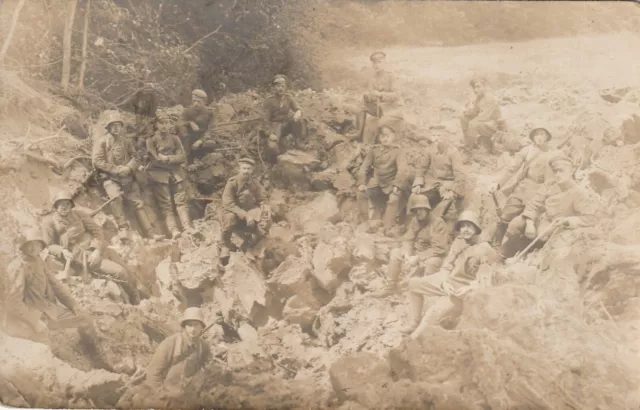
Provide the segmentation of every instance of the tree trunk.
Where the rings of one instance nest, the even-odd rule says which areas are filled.
[[[77,89],[83,89],[84,85],[85,69],[86,71],[87,59],[88,35],[90,18],[91,0],[86,0],[86,6],[84,18],[83,45],[82,43],[82,61],[78,80]]]
[[[17,23],[21,10],[26,2],[26,0],[19,0],[18,4],[17,4],[13,14],[11,25],[7,36],[0,52],[0,63],[2,63],[5,57],[10,45]]]
[[[70,78],[71,64],[71,48],[72,32],[78,0],[69,0],[67,18],[65,22],[63,41],[63,60],[61,84],[64,93],[68,92]]]

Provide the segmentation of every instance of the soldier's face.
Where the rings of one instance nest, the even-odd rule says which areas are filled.
[[[480,82],[476,82],[473,86],[473,90],[476,96],[480,96],[484,95],[485,91],[485,87],[484,83]]]
[[[380,131],[380,140],[381,144],[387,146],[392,144],[395,140],[395,135],[394,131],[387,127],[383,127]]]
[[[429,212],[430,211],[426,208],[418,208],[414,210],[415,215],[417,219],[418,220],[423,221],[427,219]]]
[[[62,200],[57,203],[56,211],[60,216],[65,217],[68,215],[72,208],[72,204],[71,201],[67,200]]]
[[[194,95],[192,95],[192,106],[199,108],[204,107],[205,103],[205,100],[202,98],[198,96]]]
[[[376,60],[372,62],[372,66],[375,72],[378,72],[383,70],[384,68],[384,61],[382,60]]]
[[[535,134],[532,138],[535,145],[539,147],[543,147],[547,146],[548,140],[547,142],[547,137],[546,135],[542,133],[537,133],[539,134]]]
[[[44,248],[40,242],[36,241],[30,241],[23,245],[21,249],[24,254],[31,257],[36,257],[41,253]]]
[[[573,169],[571,164],[564,162],[554,164],[553,171],[556,181],[559,184],[565,183],[573,179]]]
[[[248,177],[252,175],[253,171],[253,166],[249,164],[243,163],[241,163],[240,166],[239,171],[241,176],[246,177]]]
[[[286,87],[284,82],[279,82],[281,83],[275,83],[273,87],[275,92],[277,95],[281,95],[284,94]]]
[[[119,136],[121,133],[123,128],[123,124],[120,122],[114,122],[109,125],[109,131],[112,135],[117,136]]]
[[[468,241],[469,240],[473,238],[476,234],[476,230],[474,225],[470,222],[464,221],[460,223],[459,228],[459,236]]]
[[[196,320],[189,320],[185,322],[184,327],[186,333],[189,338],[193,339],[199,337],[204,329],[204,327],[202,323]]]

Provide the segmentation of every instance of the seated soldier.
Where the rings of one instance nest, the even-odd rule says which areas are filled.
[[[214,147],[215,143],[210,137],[210,130],[213,129],[214,121],[214,116],[213,111],[206,106],[208,96],[203,90],[197,89],[192,91],[192,105],[184,109],[180,120],[177,126],[177,131],[187,155],[187,164],[192,164],[194,159],[203,157],[206,153],[206,150]]]
[[[302,117],[302,111],[299,105],[289,93],[286,93],[286,77],[283,75],[276,75],[272,82],[274,94],[265,100],[264,105],[264,117],[267,124],[267,132],[269,132],[269,137],[267,147],[267,154],[271,162],[275,160],[278,155],[286,152],[288,148],[297,148],[305,136],[305,126]],[[290,133],[293,138],[291,142],[285,140],[285,139]]]
[[[399,219],[401,210],[400,205],[406,194],[406,163],[403,152],[396,143],[396,137],[402,130],[402,118],[386,116],[380,122],[378,135],[380,144],[372,147],[367,154],[359,171],[358,201],[360,205],[361,213],[360,217],[362,222],[368,220],[368,214],[364,212],[368,207],[361,205],[369,201],[373,209],[372,220],[378,220],[382,217],[385,234],[391,234]]]
[[[558,153],[549,159],[548,163],[553,172],[555,179],[542,188],[526,205],[522,214],[512,220],[508,225],[505,238],[500,249],[502,259],[510,258],[523,249],[538,235],[537,244],[540,248],[557,228],[572,229],[594,225],[597,219],[596,214],[600,205],[585,190],[576,183],[573,177],[574,165],[570,158],[562,153]]]
[[[442,264],[440,271],[432,275],[421,278],[413,278],[409,280],[410,308],[410,323],[402,332],[411,333],[419,326],[423,316],[424,296],[450,296],[453,304],[453,310],[445,313],[451,317],[461,313],[462,301],[458,298],[476,277],[477,267],[481,264],[494,262],[497,258],[497,252],[486,242],[479,242],[479,236],[482,231],[479,225],[476,214],[472,211],[463,211],[455,226],[455,230],[458,234]],[[469,258],[474,258],[473,263],[469,263]]]
[[[486,79],[482,78],[473,78],[470,83],[476,97],[475,101],[468,103],[464,113],[460,120],[462,131],[464,136],[465,148],[470,151],[474,149],[479,142],[491,150],[492,144],[491,139],[498,130],[501,122],[501,112],[499,103],[496,97],[489,93]]]
[[[221,231],[219,243],[220,253],[220,262],[223,266],[227,264],[230,256],[229,252],[236,248],[231,240],[234,231],[238,231],[245,239],[244,249],[255,243],[262,237],[268,233],[269,226],[267,221],[260,220],[260,215],[252,211],[259,207],[264,212],[269,213],[265,189],[252,177],[255,163],[251,158],[241,158],[239,162],[239,174],[228,180],[222,196]]]
[[[81,269],[85,267],[93,272],[106,276],[122,286],[132,304],[138,304],[140,299],[135,280],[123,266],[104,257],[106,246],[102,229],[88,214],[78,210],[73,210],[75,204],[71,196],[61,191],[53,200],[53,213],[44,218],[42,222],[42,232],[44,241],[50,254],[64,264],[70,259],[72,268]]]
[[[460,154],[452,144],[442,139],[438,130],[433,128],[430,136],[431,144],[418,168],[413,184],[412,196],[426,195],[437,216],[442,216],[453,224],[458,214],[458,209],[464,197],[467,186],[467,177]]]
[[[408,210],[415,214],[403,238],[402,246],[391,251],[389,261],[386,288],[373,296],[384,297],[396,292],[403,265],[409,276],[418,276],[434,274],[439,269],[445,256],[452,239],[451,227],[439,216],[433,214],[427,197],[422,195],[415,195],[409,201]]]

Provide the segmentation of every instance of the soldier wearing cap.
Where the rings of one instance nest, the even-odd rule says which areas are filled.
[[[214,146],[215,142],[211,138],[211,131],[214,125],[214,116],[213,111],[206,106],[208,96],[202,89],[197,89],[192,91],[192,105],[184,109],[182,116],[177,126],[177,131],[187,155],[187,163],[191,164],[195,158],[200,158],[205,155],[206,151]]]
[[[551,183],[554,179],[553,173],[548,162],[550,158],[559,153],[551,149],[549,143],[552,137],[551,133],[545,128],[534,128],[529,135],[529,139],[534,143],[523,148],[514,156],[514,160],[499,174],[495,182],[488,187],[491,193],[500,190],[507,198],[506,203],[500,211],[500,215],[493,242],[494,246],[498,246],[502,243],[507,227],[512,220],[521,214],[524,210],[526,203],[542,190],[545,184]]]
[[[251,211],[259,207],[266,210],[268,208],[266,191],[253,177],[255,162],[252,158],[241,158],[239,162],[239,173],[228,180],[222,196],[221,231],[219,243],[220,253],[220,263],[225,266],[228,261],[230,251],[236,249],[231,240],[234,231],[240,233],[248,240],[245,245],[257,241],[259,237],[265,234],[260,228],[260,221]]]
[[[461,297],[469,290],[472,283],[477,277],[481,265],[486,266],[494,263],[497,259],[497,253],[488,242],[479,242],[479,236],[482,231],[476,213],[472,211],[463,211],[460,216],[454,228],[457,235],[447,255],[442,262],[442,266],[437,273],[421,278],[413,278],[409,280],[410,304],[410,324],[402,330],[406,333],[414,332],[419,333],[421,329],[416,329],[423,318],[424,296],[441,296],[450,297],[452,305],[448,310],[440,315],[438,319],[448,316],[455,316],[461,314],[462,304]],[[425,320],[432,319],[425,316]],[[423,322],[425,326],[429,323]]]
[[[148,173],[150,181],[150,186],[156,200],[165,220],[167,228],[174,239],[181,235],[174,213],[171,199],[172,193],[178,216],[184,229],[190,232],[195,229],[190,217],[185,186],[185,174],[182,166],[186,161],[186,155],[185,150],[178,136],[172,133],[173,129],[168,118],[160,117],[157,124],[157,131],[152,138],[147,139],[147,150],[149,157]]]
[[[365,127],[375,130],[377,121],[385,114],[391,114],[391,111],[397,107],[399,103],[399,98],[397,94],[394,90],[393,77],[385,68],[386,53],[380,51],[376,51],[370,57],[373,70],[373,75],[369,81],[367,88],[368,92],[363,95],[363,110],[356,116],[356,126],[358,130],[358,137],[367,145],[371,145],[375,143],[375,132],[365,133]],[[371,123],[371,128],[367,127],[367,122]]]
[[[168,337],[159,344],[146,369],[146,378],[144,383],[134,387],[123,395],[116,406],[118,408],[170,408],[171,401],[183,397],[190,380],[203,369],[211,356],[210,347],[201,337],[206,327],[202,310],[196,307],[190,307],[185,310],[180,321],[182,331]]]
[[[283,75],[276,75],[272,81],[273,95],[266,99],[264,103],[264,117],[267,124],[267,131],[269,135],[267,146],[268,155],[270,160],[274,160],[280,154],[285,152],[288,148],[288,146],[297,147],[305,136],[305,126],[302,116],[303,114],[300,106],[290,94],[286,92],[286,77]],[[294,139],[290,143],[284,140],[290,133]]]
[[[440,267],[453,238],[451,226],[441,217],[431,212],[431,207],[426,196],[416,195],[409,200],[408,209],[414,215],[402,240],[402,246],[391,251],[389,259],[387,278],[387,285],[382,291],[373,296],[384,297],[396,292],[401,272],[403,268],[408,271],[411,276],[429,275],[435,273]]]
[[[538,241],[540,247],[548,240],[552,232],[557,228],[570,229],[575,229],[592,225],[596,223],[599,206],[597,201],[583,188],[578,185],[573,178],[574,165],[571,159],[562,153],[558,153],[548,160],[554,175],[554,181],[550,181],[532,198],[527,202],[521,215],[515,218],[509,223],[505,238],[500,249],[502,258],[510,258],[534,239],[537,235],[541,235]]]
[[[131,229],[125,215],[125,204],[131,206],[135,212],[139,224],[144,234],[153,236],[153,228],[147,215],[138,184],[133,178],[138,167],[137,156],[132,142],[122,134],[124,123],[119,113],[115,111],[107,114],[106,126],[107,132],[103,137],[96,140],[93,147],[92,158],[94,168],[98,171],[105,190],[109,198],[119,198],[112,202],[111,209],[120,233]]]
[[[401,149],[396,143],[396,138],[403,130],[403,119],[398,117],[386,117],[380,122],[378,135],[380,144],[375,145],[369,150],[359,171],[358,202],[360,202],[361,216],[361,222],[369,219],[364,210],[368,208],[364,205],[368,200],[373,208],[373,220],[383,219],[383,228],[388,235],[399,220],[401,209],[401,203],[406,195],[407,173],[405,167],[406,163],[404,154]]]
[[[105,258],[106,245],[102,228],[89,215],[82,211],[73,209],[75,204],[71,196],[65,192],[61,192],[54,197],[53,204],[53,213],[44,218],[42,222],[42,235],[49,254],[64,264],[71,258],[71,266],[75,269],[81,270],[85,264],[92,271],[111,278],[121,285],[129,297],[131,304],[139,304],[140,298],[135,279],[127,272],[126,268],[111,260]]]
[[[460,153],[451,143],[441,138],[439,127],[431,127],[429,137],[431,144],[422,160],[418,166],[412,189],[412,196],[426,196],[433,208],[436,215],[442,216],[453,224],[458,214],[458,210],[467,190],[467,172],[463,165]]]
[[[498,129],[502,120],[500,106],[496,97],[489,92],[486,79],[482,77],[476,77],[469,81],[476,97],[474,101],[468,103],[463,115],[460,119],[466,149],[471,150],[475,148],[479,140],[489,146],[491,145],[491,139]]]

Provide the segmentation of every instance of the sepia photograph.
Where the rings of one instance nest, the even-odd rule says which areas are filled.
[[[219,409],[640,410],[640,3],[618,1],[183,0],[0,0],[0,408],[133,409]]]

